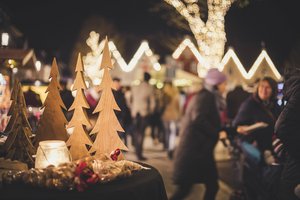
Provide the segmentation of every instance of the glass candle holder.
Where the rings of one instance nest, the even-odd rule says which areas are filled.
[[[65,142],[60,140],[45,140],[47,141],[43,141],[39,142],[39,146],[37,150],[36,158],[35,163],[35,168],[41,168],[39,169],[45,168],[50,165],[58,166],[59,164],[69,162],[71,161],[71,157]]]

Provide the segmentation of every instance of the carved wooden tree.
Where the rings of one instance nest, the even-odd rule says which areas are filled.
[[[200,53],[204,56],[207,62],[208,67],[216,67],[219,63],[223,57],[226,39],[225,26],[225,16],[231,5],[235,0],[207,0],[208,12],[207,20],[205,23],[201,18],[200,8],[198,4],[198,0],[184,0],[184,2],[180,0],[163,0],[175,8],[185,19],[189,24],[191,30],[194,35],[197,42]]]
[[[7,114],[7,115],[11,117],[10,118],[6,127],[5,128],[4,132],[7,134],[9,134],[15,121],[16,117],[16,115],[13,115],[13,114],[16,109],[16,103],[17,105],[16,100],[18,95],[17,90],[18,92],[19,82],[17,79],[15,79],[11,95],[11,105]]]
[[[35,149],[31,141],[32,131],[29,123],[27,119],[27,113],[25,99],[23,94],[21,85],[18,80],[15,80],[12,95],[13,93],[12,99],[12,104],[13,108],[9,110],[12,112],[11,115],[11,129],[8,135],[8,137],[4,144],[3,149],[5,154],[5,158],[13,160],[18,160],[26,163],[31,167],[33,166],[34,162],[32,155],[35,154]]]
[[[92,147],[96,150],[96,155],[104,153],[105,154],[109,154],[118,148],[119,149],[128,151],[127,147],[123,143],[118,134],[118,131],[123,132],[124,131],[119,122],[115,114],[114,110],[121,111],[115,100],[112,91],[112,89],[116,90],[113,85],[113,81],[112,80],[109,72],[113,67],[111,61],[107,38],[106,37],[105,46],[103,52],[101,64],[99,68],[104,70],[103,78],[101,83],[99,87],[97,88],[98,92],[101,91],[101,96],[99,101],[93,113],[100,113],[93,129],[90,134],[97,134],[94,142]]]
[[[35,145],[37,148],[40,141],[49,140],[60,140],[67,141],[68,135],[65,126],[68,123],[63,112],[62,113],[62,108],[66,110],[66,108],[61,98],[59,90],[62,90],[58,80],[59,72],[55,57],[53,60],[50,76],[51,79],[48,87],[45,93],[48,93],[42,108],[44,108],[43,114],[39,122],[36,134]]]
[[[84,67],[81,58],[81,54],[79,53],[76,66],[75,73],[76,71],[76,76],[72,90],[72,91],[76,91],[76,96],[73,103],[69,109],[69,111],[74,110],[74,113],[67,127],[68,128],[74,127],[73,133],[72,133],[67,142],[67,146],[70,146],[70,151],[73,161],[90,155],[86,145],[92,146],[92,142],[85,128],[87,126],[92,126],[87,116],[86,109],[89,109],[90,107],[88,103],[84,94],[84,90],[87,89],[84,79]]]

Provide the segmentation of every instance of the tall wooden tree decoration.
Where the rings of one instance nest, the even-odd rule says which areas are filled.
[[[97,89],[99,93],[101,90],[101,96],[99,101],[93,113],[97,113],[100,112],[97,120],[94,127],[91,132],[91,134],[97,134],[94,142],[92,147],[96,150],[96,155],[104,153],[105,154],[110,154],[113,150],[119,149],[128,151],[128,148],[124,144],[118,135],[118,131],[123,132],[124,131],[119,122],[115,114],[114,110],[121,111],[115,100],[112,91],[112,89],[116,90],[113,85],[113,81],[112,80],[109,72],[113,67],[111,61],[109,49],[108,44],[108,39],[106,38],[100,68],[104,70],[103,78],[101,84]]]
[[[11,105],[7,114],[7,115],[11,117],[10,118],[6,127],[5,128],[4,132],[8,135],[10,132],[15,121],[16,117],[17,116],[12,114],[15,112],[17,103],[16,102],[16,98],[17,100],[18,93],[17,93],[19,85],[19,81],[16,79],[15,79],[11,95]]]
[[[13,91],[14,96],[11,98],[13,99],[12,104],[14,108],[9,110],[13,112],[11,119],[13,119],[11,123],[11,129],[7,139],[4,144],[3,149],[4,147],[5,158],[13,160],[18,160],[26,163],[31,167],[33,166],[34,162],[32,155],[35,154],[35,149],[31,141],[32,131],[29,123],[27,119],[26,103],[24,97],[22,90],[21,84],[16,80],[14,84]]]
[[[60,140],[67,141],[68,135],[65,126],[68,123],[62,111],[62,108],[66,110],[66,108],[61,98],[59,90],[63,90],[62,89],[58,81],[59,72],[55,57],[53,60],[52,67],[50,73],[50,82],[48,87],[45,93],[48,93],[43,106],[44,109],[43,114],[39,122],[38,128],[36,133],[35,146],[37,147],[40,141],[49,140]]]
[[[76,71],[76,76],[72,90],[72,91],[76,91],[76,96],[73,103],[69,109],[69,111],[74,110],[74,113],[67,127],[68,128],[74,127],[73,133],[69,138],[67,142],[67,146],[70,146],[70,151],[73,161],[90,155],[86,145],[92,146],[92,142],[88,134],[85,129],[86,126],[92,126],[87,116],[86,109],[90,108],[88,103],[84,94],[84,89],[87,89],[84,79],[84,73],[83,75],[84,67],[81,58],[80,52],[79,53],[76,66],[75,73]]]

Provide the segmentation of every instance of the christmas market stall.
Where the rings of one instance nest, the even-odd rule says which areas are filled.
[[[114,111],[121,111],[113,96],[114,85],[109,71],[113,69],[107,38],[106,37],[100,68],[103,72],[101,84],[95,89],[101,94],[100,99],[93,113],[99,116],[92,128],[86,110],[90,108],[84,92],[87,88],[84,78],[84,66],[79,53],[75,70],[75,78],[72,89],[76,93],[74,101],[69,110],[75,112],[69,122],[62,111],[66,108],[59,94],[61,87],[59,83],[59,72],[56,59],[53,60],[50,76],[50,82],[46,90],[47,96],[42,106],[43,112],[36,131],[32,131],[26,115],[26,105],[20,82],[15,80],[11,97],[11,106],[8,113],[10,117],[7,127],[4,131],[7,136],[6,141],[1,146],[0,170],[1,174],[1,185],[0,189],[1,199],[92,199],[99,198],[109,200],[126,199],[139,200],[137,199],[162,200],[167,200],[165,188],[161,175],[154,167],[143,163],[138,163],[126,160],[124,154],[128,149],[119,137],[118,132],[125,133],[116,116]],[[89,133],[87,127],[91,129]]]

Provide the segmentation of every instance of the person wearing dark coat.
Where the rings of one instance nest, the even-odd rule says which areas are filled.
[[[31,87],[29,87],[28,91],[24,92],[24,95],[27,107],[28,106],[37,107],[41,107],[42,105],[41,98],[40,100],[40,95],[33,91]]]
[[[124,141],[125,145],[127,145],[127,133],[128,129],[132,122],[131,114],[130,110],[127,105],[125,97],[123,90],[122,92],[121,79],[116,77],[112,79],[116,90],[113,90],[113,94],[116,101],[116,102],[121,110],[122,111],[117,111],[115,112],[118,119],[125,132],[126,133],[119,133],[120,139],[121,137]]]
[[[282,200],[284,199],[295,200],[300,199],[296,196],[297,192],[297,184],[299,190],[300,178],[300,114],[300,72],[299,68],[296,67],[286,70],[285,75],[284,89],[283,91],[284,95],[283,99],[287,102],[285,106],[276,123],[275,130],[276,136],[282,141],[283,147],[286,152],[286,156],[284,164],[284,168],[281,175],[280,186],[280,195]]]
[[[74,98],[72,94],[72,91],[67,88],[67,82],[65,80],[61,80],[60,82],[62,89],[60,92],[61,98],[64,103],[65,107],[66,105],[67,110],[64,110],[63,108],[63,112],[65,116],[68,121],[70,120],[74,112],[75,111],[71,111],[69,112],[68,110],[71,106],[74,100]]]
[[[264,158],[268,155],[272,155],[272,139],[274,132],[274,127],[281,110],[277,102],[277,85],[276,81],[269,77],[265,77],[259,81],[256,92],[243,102],[232,124],[236,127],[240,137],[240,144],[245,160],[242,176],[246,194],[248,198],[253,200],[260,199],[269,199],[269,192],[264,187],[264,180],[263,173],[268,164]],[[249,126],[257,123],[265,123],[267,127],[263,127],[250,131],[246,130]]]
[[[226,76],[216,69],[210,69],[205,79],[206,88],[201,90],[193,96],[188,106],[182,121],[180,129],[180,142],[175,154],[173,179],[175,184],[177,185],[177,189],[170,199],[175,200],[184,199],[188,194],[195,183],[205,183],[206,189],[204,199],[207,200],[214,200],[219,187],[218,184],[218,175],[213,152],[216,144],[219,138],[219,134],[221,130],[221,123],[218,109],[219,99],[218,91],[223,92],[225,91],[226,82]]]
[[[276,81],[269,77],[264,77],[259,83],[257,90],[254,94],[248,97],[242,104],[233,122],[233,126],[240,126],[237,131],[243,136],[243,140],[244,140],[250,143],[257,142],[257,146],[262,154],[265,150],[272,150],[272,136],[274,132],[274,126],[277,119],[280,113],[280,107],[277,103],[277,85]],[[250,133],[242,131],[249,125],[257,123],[258,122],[263,122],[267,124],[267,127],[257,129]]]
[[[232,91],[228,92],[227,96],[226,97],[227,111],[227,115],[230,121],[231,122],[235,117],[238,112],[239,109],[241,105],[250,95],[249,93],[245,91],[241,85],[237,85]]]

